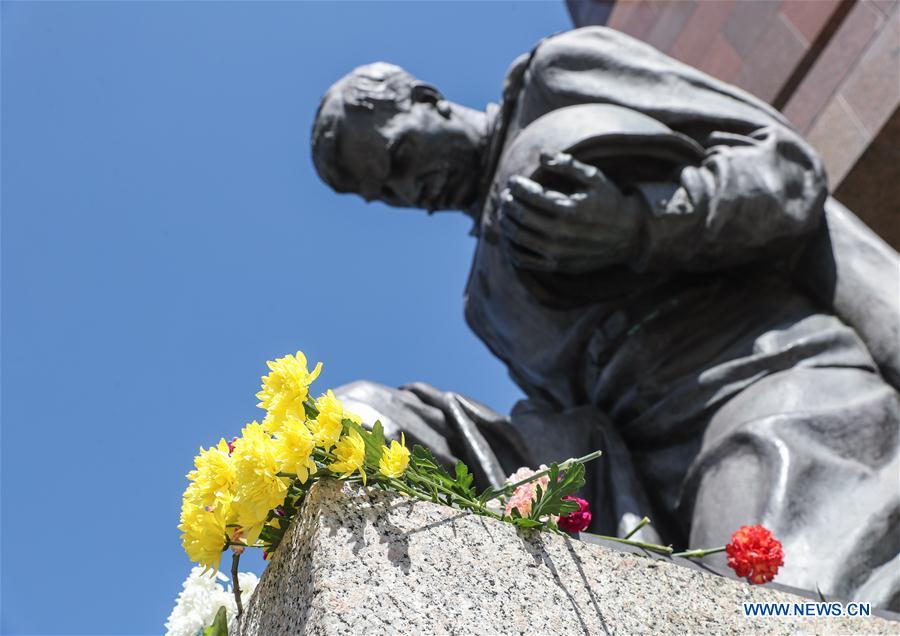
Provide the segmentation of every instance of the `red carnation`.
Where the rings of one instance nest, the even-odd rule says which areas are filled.
[[[589,526],[592,519],[592,514],[590,511],[588,502],[581,498],[566,496],[563,500],[571,500],[577,502],[579,506],[579,510],[560,516],[557,523],[559,528],[567,532],[573,533],[584,531]]]
[[[779,568],[784,562],[784,556],[781,542],[776,539],[769,530],[759,524],[751,526],[743,526],[732,535],[731,542],[726,546],[725,550],[728,556],[728,564],[738,576],[746,578],[752,584],[762,584],[773,580]]]

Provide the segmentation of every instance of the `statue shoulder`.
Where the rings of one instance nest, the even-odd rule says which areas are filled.
[[[647,73],[653,75],[666,66],[665,57],[653,47],[612,29],[597,26],[572,30],[553,35],[542,40],[529,53],[516,59],[508,71],[504,85],[504,102],[510,104],[525,101],[520,107],[520,125],[525,125],[537,117],[554,109],[574,104],[603,102],[623,104],[621,85],[631,83],[634,76],[639,76],[645,85]]]
[[[529,73],[536,76],[558,69],[578,71],[605,69],[612,70],[621,65],[618,60],[660,56],[659,51],[647,44],[628,35],[610,28],[601,26],[591,26],[554,34],[540,41],[530,54]]]
[[[594,49],[606,42],[605,48],[613,48],[625,41],[635,42],[631,37],[609,28],[600,26],[593,26],[556,33],[541,40],[530,51],[515,58],[506,72],[503,89],[504,98],[515,96],[521,88],[526,72],[532,75],[541,75],[543,70],[562,65],[569,65],[572,61],[584,57],[584,49]]]

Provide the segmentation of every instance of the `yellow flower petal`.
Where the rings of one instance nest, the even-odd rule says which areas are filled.
[[[365,443],[361,435],[355,431],[351,431],[337,442],[334,449],[334,454],[337,460],[329,466],[329,470],[344,478],[348,477],[358,470],[364,483],[366,483],[366,474],[364,469],[365,457]]]
[[[322,366],[320,361],[312,371],[307,370],[307,360],[304,354],[299,351],[294,355],[288,355],[266,363],[271,372],[262,378],[261,390],[255,395],[260,401],[257,406],[266,410],[267,414],[263,422],[264,427],[271,433],[277,433],[288,416],[301,420],[305,419],[305,410],[303,404],[309,394],[309,387],[320,374]]]
[[[381,458],[379,462],[379,470],[383,475],[393,478],[399,478],[407,469],[409,462],[410,453],[409,449],[405,447],[405,435],[401,432],[401,442],[392,441],[390,447],[384,447]]]

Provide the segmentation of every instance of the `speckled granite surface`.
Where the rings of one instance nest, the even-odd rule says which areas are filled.
[[[744,618],[741,608],[744,601],[808,601],[785,593],[750,586],[694,570],[548,534],[521,534],[511,525],[386,493],[342,490],[338,482],[326,481],[314,487],[301,515],[270,563],[242,621],[241,636],[277,636],[291,634],[691,634],[764,634],[833,633],[900,634],[900,624],[879,618]]]

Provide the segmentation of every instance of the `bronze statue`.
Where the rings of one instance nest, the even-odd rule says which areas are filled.
[[[778,581],[893,608],[900,606],[900,497],[898,453],[898,256],[828,195],[819,157],[779,114],[763,102],[611,29],[592,27],[552,36],[513,63],[504,83],[502,103],[481,113],[447,101],[440,92],[392,64],[378,63],[358,68],[331,87],[322,100],[313,129],[313,159],[319,174],[332,188],[403,207],[462,210],[473,218],[478,245],[465,295],[467,321],[528,396],[506,418],[463,396],[419,384],[397,390],[361,381],[338,391],[351,408],[429,446],[443,459],[464,458],[483,481],[496,483],[516,468],[605,449],[590,483],[596,531],[622,532],[645,514],[655,522],[644,534],[680,546],[721,544],[741,524],[763,523],[782,539],[788,559]]]

